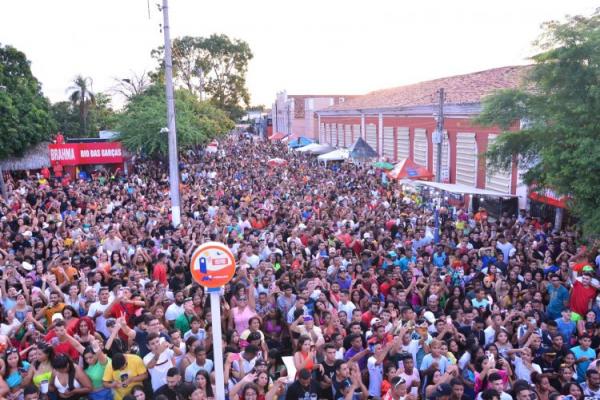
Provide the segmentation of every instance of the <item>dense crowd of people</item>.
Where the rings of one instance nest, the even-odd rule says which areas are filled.
[[[427,399],[540,400],[600,398],[600,366],[596,351],[600,345],[600,308],[597,248],[579,246],[577,232],[557,229],[522,212],[492,218],[483,208],[474,213],[460,207],[442,208],[438,234],[429,202],[417,194],[407,193],[371,166],[347,163],[324,167],[308,155],[289,152],[284,145],[235,134],[223,139],[216,153],[188,152],[180,161],[182,222],[175,230],[171,224],[167,168],[163,162],[138,159],[129,174],[96,172],[69,181],[42,174],[8,181],[10,196],[1,204],[0,271],[0,395],[7,399],[142,400],[146,398],[188,400],[216,399],[210,301],[202,287],[192,281],[189,271],[190,255],[198,245],[210,240],[226,243],[237,259],[236,277],[222,291],[221,309],[226,397],[231,400],[346,400],[363,399],[408,400]],[[281,156],[288,164],[272,168],[266,161]]]

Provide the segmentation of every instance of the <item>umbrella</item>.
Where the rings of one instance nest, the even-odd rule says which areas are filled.
[[[379,162],[372,163],[374,164],[372,165],[376,168],[387,170],[392,170],[394,167],[394,165],[390,163],[386,162],[379,161]]]
[[[409,159],[404,159],[394,166],[393,170],[387,172],[388,176],[392,179],[402,180],[406,178],[416,180],[428,180],[433,178],[433,174],[427,170],[428,169],[415,163]]]
[[[287,165],[287,161],[283,159],[279,158],[272,158],[267,161],[267,165],[270,167],[274,167],[283,166]]]
[[[287,136],[285,133],[278,132],[269,137],[268,139],[273,141],[278,140],[280,140]]]

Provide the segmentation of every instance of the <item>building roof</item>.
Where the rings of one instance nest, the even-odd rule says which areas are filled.
[[[305,100],[312,98],[329,98],[333,99],[334,106],[342,103],[348,100],[360,96],[354,95],[287,95],[288,99],[294,99],[294,118],[298,119],[299,118],[301,119],[305,117]],[[341,103],[339,99],[343,99]]]
[[[51,165],[48,146],[50,142],[41,142],[30,148],[20,157],[13,157],[0,161],[0,166],[3,170],[7,171],[30,170],[42,169],[44,167],[50,167]]]
[[[444,88],[446,93],[445,104],[467,104],[480,103],[482,98],[499,89],[514,88],[521,86],[526,72],[530,70],[531,66],[508,66],[493,69],[417,83],[409,85],[375,91],[362,96],[358,96],[325,109],[329,111],[386,108],[393,108],[413,106],[425,106],[437,103],[436,92],[439,88]]]

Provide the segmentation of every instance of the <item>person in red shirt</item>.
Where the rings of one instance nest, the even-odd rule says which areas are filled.
[[[104,318],[113,318],[117,319],[123,316],[129,327],[132,327],[133,321],[133,317],[137,315],[137,310],[146,305],[144,301],[132,299],[132,293],[130,288],[124,285],[119,292],[120,292],[109,305],[104,312]],[[125,338],[127,337],[123,334]]]
[[[166,286],[167,284],[167,274],[166,255],[163,253],[158,256],[158,262],[154,265],[152,275],[153,280],[157,281]]]
[[[63,172],[63,166],[57,161],[56,161],[53,167],[55,177],[58,179],[62,178]]]
[[[61,316],[56,319],[53,315],[54,327],[45,337],[45,341],[51,345],[54,349],[55,354],[63,354],[67,355],[76,362],[84,351],[84,346],[67,333],[65,322],[60,314],[56,314]]]
[[[49,171],[48,167],[43,167],[41,171],[41,174],[47,181],[50,177],[50,169]]]
[[[575,281],[571,293],[569,306],[572,312],[571,320],[578,321],[584,318],[585,315],[591,307],[592,302],[596,296],[597,290],[592,284],[592,274],[586,270],[581,277],[581,282],[578,277]]]
[[[379,315],[381,302],[380,302],[379,298],[375,297],[371,300],[371,304],[369,310],[363,313],[361,318],[361,322],[366,326],[370,326],[371,322],[371,320],[375,317]]]

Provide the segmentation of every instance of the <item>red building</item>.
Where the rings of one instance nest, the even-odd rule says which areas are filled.
[[[438,108],[436,92],[441,88],[445,90],[444,121],[444,131],[442,149],[442,181],[489,189],[504,193],[517,194],[518,172],[516,162],[511,171],[494,171],[487,167],[485,158],[481,156],[501,132],[499,128],[481,127],[474,124],[472,119],[480,113],[482,99],[496,90],[518,87],[522,82],[528,66],[509,66],[463,75],[438,79],[395,88],[381,90],[357,97],[317,112],[319,131],[319,141],[341,147],[349,147],[360,135],[383,157],[393,162],[403,158],[408,158],[434,172],[437,158],[437,146],[433,144],[432,135],[435,130]],[[519,128],[515,123],[514,130]]]

